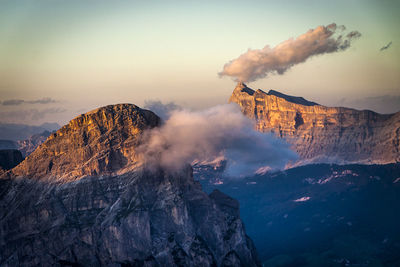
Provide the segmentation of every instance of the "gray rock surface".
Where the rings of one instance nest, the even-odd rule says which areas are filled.
[[[168,174],[160,170],[156,172],[136,171],[119,176],[89,177],[63,184],[54,184],[28,179],[0,179],[0,266],[60,266],[64,265],[101,266],[258,266],[258,262],[255,249],[250,239],[246,236],[243,224],[239,217],[238,202],[220,192],[216,191],[208,195],[201,190],[201,186],[193,180],[191,168],[189,167],[180,173]]]

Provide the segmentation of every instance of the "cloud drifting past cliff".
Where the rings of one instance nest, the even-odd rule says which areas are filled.
[[[219,73],[219,77],[226,76],[232,76],[236,81],[251,82],[266,77],[271,73],[283,74],[294,65],[304,62],[309,58],[313,56],[336,52],[345,50],[350,47],[352,41],[362,35],[357,31],[353,31],[346,34],[344,26],[339,26],[334,23],[326,26],[319,26],[299,36],[295,39],[291,38],[279,44],[273,48],[268,45],[261,49],[250,49],[245,53],[224,65],[223,71]]]
[[[171,170],[179,170],[185,164],[195,162],[209,162],[223,158],[227,161],[226,175],[236,177],[253,174],[260,168],[267,166],[273,169],[284,168],[287,162],[296,159],[296,154],[290,149],[288,144],[272,135],[256,132],[253,127],[253,122],[244,116],[236,105],[228,104],[218,106],[202,111],[175,110],[162,126],[148,131],[145,135],[142,145],[138,147],[138,151],[145,163],[151,167],[158,166]]]

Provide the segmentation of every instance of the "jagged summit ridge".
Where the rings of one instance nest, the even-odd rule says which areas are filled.
[[[310,101],[309,101],[303,98],[304,97],[299,97],[287,95],[277,91],[271,89],[271,90],[268,91],[267,95],[273,95],[284,99],[289,102],[306,106],[309,106],[320,105],[314,102]]]
[[[255,91],[252,89],[248,87],[247,86],[246,84],[242,82],[238,82],[237,87],[236,85],[235,92],[236,90],[239,94],[240,93],[244,92],[250,95],[253,95]]]
[[[243,84],[238,84],[230,97],[229,102],[237,103],[245,115],[255,120],[257,129],[262,132],[272,132],[291,143],[300,156],[303,163],[312,162],[359,163],[391,163],[400,161],[400,113],[385,115],[367,110],[358,110],[340,107],[326,107],[299,97],[288,96],[272,90],[267,93],[261,90],[255,91]]]
[[[266,94],[263,90],[259,89],[257,91],[259,91],[268,95],[272,95],[281,98],[285,99],[286,101],[307,106],[310,106],[319,105],[319,104],[305,99],[302,97],[288,95],[271,89]],[[234,92],[238,93],[238,94],[242,93],[246,93],[251,96],[256,92],[256,91],[250,88],[244,83],[242,82],[238,82],[235,88]]]
[[[54,133],[19,165],[10,172],[14,176],[33,177],[37,179],[47,178],[68,181],[85,176],[108,175],[114,173],[118,174],[135,167],[138,161],[135,149],[144,130],[158,126],[160,122],[160,118],[152,112],[138,107],[132,104],[119,104],[105,106],[80,115]]]

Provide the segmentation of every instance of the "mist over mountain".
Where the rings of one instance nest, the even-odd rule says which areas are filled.
[[[254,174],[259,168],[283,169],[287,163],[297,159],[296,153],[290,149],[288,144],[272,135],[257,132],[254,128],[253,122],[243,115],[235,104],[225,104],[198,111],[194,111],[182,109],[170,111],[169,116],[160,127],[153,128],[145,133],[147,139],[138,147],[138,151],[143,154],[143,158],[149,166],[160,166],[173,170],[182,168],[182,164],[205,164],[225,160],[225,171],[224,175],[232,177],[241,177]]]

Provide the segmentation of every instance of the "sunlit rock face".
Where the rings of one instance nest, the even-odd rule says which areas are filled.
[[[88,176],[119,173],[134,168],[137,163],[137,156],[135,149],[144,130],[160,125],[160,118],[151,111],[142,109],[132,104],[117,104],[103,107],[81,115],[72,120],[58,131],[54,133],[18,166],[11,171],[14,176],[33,177],[42,179],[54,177],[64,181],[71,181],[81,177]]]
[[[179,171],[167,172],[159,168],[147,169],[137,163],[135,149],[144,130],[157,126],[160,120],[155,114],[132,105],[123,104],[101,108],[78,117],[51,136],[23,162],[0,179],[0,266],[7,266],[202,266],[259,266],[256,251],[251,240],[247,236],[239,214],[239,205],[237,201],[218,191],[214,191],[209,195],[202,191],[200,184],[193,179],[192,168],[188,166]]]
[[[264,132],[272,132],[291,143],[300,156],[302,162],[332,162],[343,163],[347,162],[368,163],[391,163],[400,161],[400,113],[384,115],[367,110],[358,110],[340,107],[326,107],[299,97],[288,96],[272,90],[267,93],[259,89],[255,91],[249,88],[244,83],[238,83],[229,101],[237,103],[245,115],[255,120],[257,130]]]

